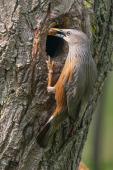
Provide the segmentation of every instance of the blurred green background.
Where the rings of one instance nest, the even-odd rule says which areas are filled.
[[[98,102],[97,108],[94,114],[93,113],[92,123],[91,123],[87,139],[85,146],[83,151],[82,160],[90,170],[113,170],[113,71],[111,72],[109,72],[108,76],[105,82],[103,89],[103,93],[100,98]]]

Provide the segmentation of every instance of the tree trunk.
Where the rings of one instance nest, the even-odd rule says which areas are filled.
[[[1,112],[0,125],[0,170],[35,170],[44,169],[53,170],[60,169],[77,170],[81,157],[84,144],[86,140],[89,127],[92,118],[92,114],[96,106],[97,100],[100,95],[102,86],[107,75],[112,66],[111,57],[113,45],[112,37],[113,37],[113,0],[95,0],[95,2],[91,1],[73,0],[63,0],[59,1],[57,0],[51,1],[47,0],[43,1],[31,0],[15,0],[5,1],[1,0],[0,3],[0,80],[0,108]],[[54,69],[55,73],[55,81],[56,81],[62,69],[68,49],[66,43],[61,41],[59,42],[55,39],[50,39],[48,35],[48,31],[50,27],[69,28],[78,28],[85,32],[89,38],[91,46],[92,55],[97,65],[98,71],[98,76],[94,90],[91,96],[84,114],[82,120],[78,120],[77,124],[74,130],[74,135],[67,138],[66,137],[68,122],[67,120],[59,127],[49,143],[48,147],[45,150],[39,147],[35,139],[37,134],[46,122],[54,110],[55,108],[55,100],[54,94],[47,94],[47,82],[48,72],[46,64],[47,54],[49,54],[56,64]],[[56,42],[58,47],[50,46]]]

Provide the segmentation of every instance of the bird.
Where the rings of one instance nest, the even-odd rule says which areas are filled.
[[[69,49],[65,63],[59,78],[55,85],[52,88],[51,84],[53,71],[53,67],[54,63],[52,62],[51,64],[50,59],[46,61],[49,72],[48,75],[48,82],[47,91],[50,92],[54,92],[55,94],[56,104],[56,108],[54,112],[42,129],[38,134],[36,138],[37,142],[40,147],[45,148],[47,147],[50,139],[53,135],[58,127],[64,120],[68,118],[74,122],[76,122],[78,118],[82,117],[84,112],[87,105],[88,100],[93,90],[96,79],[97,74],[97,70],[96,65],[93,59],[90,51],[90,47],[88,38],[85,33],[79,30],[75,29],[68,29],[52,28],[48,31],[50,36],[56,36],[63,39],[68,43]]]

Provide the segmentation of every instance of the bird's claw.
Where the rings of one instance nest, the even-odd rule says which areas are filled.
[[[50,74],[52,72],[53,74],[53,68],[54,62],[53,60],[51,64],[50,57],[50,55],[48,60],[46,60],[46,61],[49,72]]]

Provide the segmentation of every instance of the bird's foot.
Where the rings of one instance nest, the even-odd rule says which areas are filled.
[[[48,86],[47,89],[48,93],[53,92],[55,92],[55,88],[50,86]]]
[[[53,68],[54,63],[53,60],[51,64],[50,60],[50,55],[48,61],[46,61],[49,72],[48,75],[48,82],[47,91],[50,92],[54,92],[54,87],[51,87],[52,80]]]
[[[50,55],[48,60],[46,60],[46,61],[49,72],[49,73],[53,73],[53,68],[54,62],[53,60],[51,64],[50,57]]]

